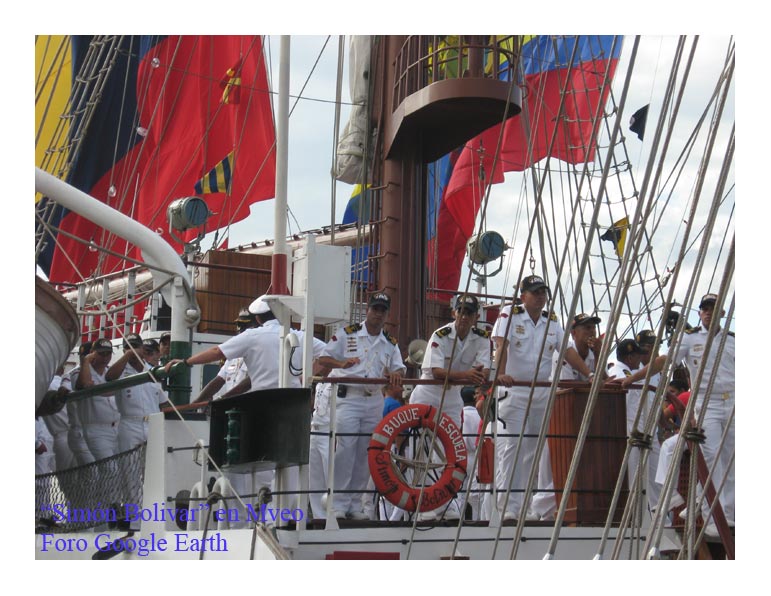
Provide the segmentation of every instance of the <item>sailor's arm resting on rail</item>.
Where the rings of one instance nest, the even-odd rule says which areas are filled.
[[[225,379],[219,376],[215,376],[201,391],[197,397],[190,403],[196,403],[209,401],[225,384]]]
[[[625,389],[636,382],[645,378],[650,368],[652,376],[662,370],[667,357],[667,355],[660,355],[647,366],[645,366],[633,372],[631,375],[621,379],[620,385]]]
[[[218,346],[214,346],[204,351],[196,354],[195,354],[185,359],[174,359],[169,361],[164,367],[167,374],[173,366],[181,362],[185,363],[188,366],[192,366],[202,364],[206,364],[227,359]]]
[[[483,368],[483,365],[477,365],[468,370],[448,370],[443,368],[437,367],[432,368],[432,374],[435,380],[448,380],[452,382],[457,382],[466,383],[470,385],[479,385],[485,383],[489,375],[489,369]]]

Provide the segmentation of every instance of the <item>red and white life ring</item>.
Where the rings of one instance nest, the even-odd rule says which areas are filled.
[[[404,431],[411,428],[426,428],[435,432],[437,440],[441,443],[446,459],[445,467],[440,477],[434,484],[425,486],[420,504],[420,512],[434,510],[449,502],[459,491],[466,476],[467,454],[462,432],[454,422],[445,413],[437,422],[437,409],[427,404],[414,404],[400,407],[387,415],[379,424],[373,433],[368,449],[368,460],[370,472],[377,490],[390,502],[400,508],[409,512],[416,512],[420,493],[420,487],[414,487],[405,482],[391,456],[391,449],[397,437]]]

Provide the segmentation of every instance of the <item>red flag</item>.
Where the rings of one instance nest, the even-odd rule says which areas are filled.
[[[181,252],[181,247],[169,234],[165,210],[174,199],[195,195],[195,185],[232,152],[232,170],[226,191],[202,195],[214,215],[207,224],[207,232],[240,220],[248,216],[250,203],[274,197],[275,190],[275,136],[270,97],[260,36],[169,36],[156,43],[156,38],[135,38],[126,77],[114,77],[116,85],[130,84],[119,91],[126,97],[113,105],[114,122],[101,122],[99,130],[91,130],[88,142],[105,154],[117,156],[112,167],[92,171],[90,179],[95,181],[80,188],[159,233]],[[80,277],[120,270],[127,266],[122,259],[88,250],[78,243],[60,235],[58,239],[62,249],[55,252],[49,276],[58,281],[80,281]],[[139,251],[72,213],[63,216],[61,228],[113,251],[139,259]],[[122,131],[122,147],[112,140],[119,126]],[[82,160],[77,167],[86,168],[91,165]],[[126,127],[125,120],[133,122],[130,128]],[[80,177],[89,180],[89,173]]]
[[[145,150],[139,221],[152,228],[166,228],[166,206],[175,199],[193,194],[196,183],[232,152],[234,153],[229,195],[222,192],[203,195],[210,210],[216,214],[208,229],[227,225],[248,216],[250,203],[274,197],[275,191],[275,135],[263,53],[259,36],[173,36],[156,46],[144,57],[139,70],[138,87],[147,89],[147,97],[156,100],[145,102],[140,111],[140,125],[148,128],[146,142],[153,151]],[[160,67],[153,67],[153,59],[159,59]],[[220,84],[224,79],[226,83],[224,92]]]

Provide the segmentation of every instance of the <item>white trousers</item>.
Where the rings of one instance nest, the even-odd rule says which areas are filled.
[[[662,487],[656,481],[656,476],[660,452],[660,445],[654,431],[651,450],[648,455],[646,468],[643,472],[642,480],[647,499],[647,506],[649,510],[657,507]],[[627,396],[626,425],[627,435],[631,434],[639,402],[639,392],[630,392]],[[627,470],[628,484],[630,489],[639,464],[641,453],[639,447],[631,447]],[[648,397],[638,421],[638,430],[642,429],[652,404],[654,393],[648,392]],[[630,401],[629,396],[633,393],[637,394],[637,398]]]
[[[117,435],[118,423],[114,424],[87,424],[83,425],[83,435],[90,451],[95,460],[103,459],[117,454]]]
[[[678,435],[673,435],[661,443],[655,478],[656,483],[663,486],[669,469],[676,445],[678,437]],[[677,485],[675,485],[675,490],[677,490]]]
[[[68,431],[67,438],[68,445],[78,466],[82,466],[94,462],[95,460],[88,447],[81,427],[75,427],[71,426]]]
[[[48,474],[54,472],[54,455],[50,449],[50,445],[45,445],[49,450],[40,454],[35,453],[35,474],[37,475]]]
[[[726,519],[732,523],[735,519],[735,464],[728,465],[735,450],[735,418],[728,426],[728,421],[734,408],[735,398],[734,393],[729,393],[725,399],[719,394],[710,396],[709,402],[703,423],[705,441],[701,446],[707,466],[711,469],[716,459],[717,461],[712,481],[716,491],[725,477],[725,482],[719,497]],[[727,426],[728,430],[722,451],[718,452],[723,434]],[[703,514],[705,517],[709,508],[706,498],[703,502]],[[697,404],[697,415],[698,417],[701,404]]]
[[[538,435],[545,415],[546,399],[534,398],[526,421],[525,418],[528,398],[514,394],[499,404],[498,436],[496,442],[497,467],[496,474],[496,485],[498,489],[498,506],[503,515],[507,514],[519,518],[523,502],[524,493],[534,461]],[[514,472],[511,482],[511,492],[504,511],[507,483],[512,467]],[[523,437],[518,460],[515,462],[515,457],[523,424],[525,435],[536,435],[532,437]],[[540,487],[547,488],[548,478],[539,478],[538,483]],[[550,463],[546,459],[544,465],[549,466],[550,477]],[[512,435],[514,436],[501,436],[501,434]]]
[[[337,436],[336,441],[334,472],[334,490],[333,509],[339,513],[358,512],[362,511],[360,494],[339,492],[336,491],[365,491],[370,474],[369,472],[367,448],[373,431],[382,418],[383,400],[382,395],[363,396],[350,394],[344,398],[337,398],[336,407],[336,433],[362,433],[362,436]]]
[[[328,486],[327,481],[327,474],[329,462],[329,437],[326,435],[311,434],[310,440],[309,457],[309,490],[313,491],[320,490],[326,490]],[[326,519],[326,508],[322,504],[324,493],[310,493],[309,498],[314,519]],[[327,433],[329,430],[329,425],[318,425],[312,424],[312,431]]]
[[[547,517],[552,515],[556,512],[557,506],[552,473],[550,455],[548,440],[545,444],[539,461],[538,482],[538,488],[543,490],[534,493],[531,500],[530,509],[540,517]]]
[[[448,393],[445,396],[445,402],[441,412],[447,415],[460,429],[462,428],[461,417],[463,406],[463,401]],[[422,393],[416,396],[414,392],[410,399],[410,404],[427,404],[432,406],[438,410],[441,402],[441,396],[437,396],[427,393]]]
[[[73,454],[68,445],[68,431],[64,430],[53,435],[53,447],[55,458],[55,470],[60,471],[71,468],[75,465],[75,460]]]
[[[118,452],[124,452],[132,449],[145,442],[147,438],[148,423],[141,419],[129,419],[122,417],[118,426]]]

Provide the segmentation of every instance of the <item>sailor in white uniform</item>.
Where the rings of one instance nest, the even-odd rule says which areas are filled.
[[[735,450],[735,421],[731,418],[735,405],[735,334],[718,327],[708,354],[705,350],[709,328],[715,315],[714,307],[718,298],[716,294],[710,293],[703,296],[699,305],[699,315],[702,325],[686,331],[674,358],[674,362],[684,361],[688,368],[692,384],[691,395],[696,397],[695,415],[697,420],[702,410],[706,410],[703,424],[706,440],[701,446],[708,468],[717,460],[713,484],[717,490],[725,476],[725,483],[719,499],[729,525],[733,525],[735,520],[735,465],[729,464]],[[644,367],[626,379],[623,384],[628,385],[644,377],[647,371]],[[649,365],[655,373],[663,368],[666,356],[661,355]],[[695,386],[699,368],[706,357],[704,371],[699,385]],[[714,535],[717,529],[711,522],[707,527],[707,533]],[[704,498],[702,514],[706,517],[709,506]],[[722,451],[718,451],[724,431],[726,436]],[[724,338],[725,344],[723,351],[718,350]],[[726,313],[721,310],[720,319]],[[711,392],[706,392],[712,383]]]
[[[583,371],[575,368],[565,360],[560,370],[559,380],[589,381],[595,372],[595,362],[601,347],[601,342],[597,336],[597,326],[601,322],[601,318],[584,313],[575,315],[571,329],[571,337],[568,342],[568,349],[573,348],[578,354],[586,367]],[[556,370],[559,353],[555,351],[552,357],[552,370],[549,380],[553,379]]]
[[[485,383],[488,379],[490,366],[490,332],[475,327],[479,317],[479,303],[475,296],[464,294],[454,300],[452,313],[455,321],[437,329],[431,336],[422,363],[420,379],[443,380],[475,386]],[[446,392],[443,385],[418,385],[411,395],[410,404],[427,404],[439,409],[451,419],[459,429],[462,429],[462,413],[464,404],[461,395],[462,386],[457,384],[447,386]],[[460,514],[458,501],[454,500],[449,507],[442,507],[434,511],[422,512],[418,518],[422,520],[433,520],[439,514],[443,514],[446,519],[457,519]]]
[[[149,424],[149,416],[160,411],[160,407],[168,401],[166,393],[158,382],[149,381],[141,384],[119,390],[115,395],[116,403],[121,416],[118,431],[118,452],[124,452],[132,449],[146,441]],[[142,338],[137,334],[128,334],[123,341],[124,354],[110,366],[105,376],[107,382],[139,374],[152,368],[143,358],[144,349]]]
[[[53,448],[55,463],[55,471],[59,471],[67,469],[73,466],[75,462],[73,454],[68,445],[69,422],[66,407],[62,407],[59,411],[53,414],[41,417],[53,439]],[[60,370],[53,378],[48,391],[56,391],[61,394],[65,394],[71,390],[70,378]]]
[[[534,458],[538,435],[541,430],[550,388],[534,386],[529,415],[525,418],[531,391],[527,386],[513,386],[513,382],[547,382],[551,375],[553,354],[560,349],[564,331],[555,314],[543,310],[547,303],[549,288],[541,276],[533,275],[524,278],[520,285],[520,305],[503,307],[492,331],[496,352],[501,354],[499,367],[497,405],[498,423],[496,484],[498,488],[498,507],[503,508],[506,497],[507,482],[512,469],[511,492],[503,514],[503,520],[519,519],[524,493]],[[588,377],[591,373],[575,350],[568,347],[564,360]],[[525,435],[535,435],[523,438],[518,460],[515,467],[515,456],[523,426]]]
[[[248,376],[248,371],[242,356],[225,361],[216,375],[202,390],[192,403],[199,402],[207,402],[211,399],[215,399],[242,392],[233,390],[237,387],[241,388],[241,384]],[[255,314],[249,312],[248,308],[242,308],[235,322],[238,335],[249,329],[259,327]]]
[[[85,440],[93,457],[97,460],[113,456],[117,453],[117,435],[120,416],[112,394],[90,396],[78,403],[78,413]],[[101,338],[94,342],[91,352],[82,360],[76,388],[81,389],[105,383],[105,374],[113,353],[112,345],[109,339]]]
[[[336,517],[350,517],[356,519],[366,519],[361,500],[354,491],[366,491],[369,474],[367,448],[372,433],[382,418],[383,402],[382,385],[339,384],[336,399],[336,432],[348,435],[337,437],[334,467],[334,491],[333,510]],[[388,378],[391,385],[401,385],[401,377],[406,369],[396,339],[383,330],[391,298],[381,291],[370,296],[365,322],[341,328],[333,336],[319,359],[319,364],[332,369],[330,377]],[[357,433],[361,436],[349,436]]]
[[[608,374],[616,380],[620,381],[632,375],[640,366],[641,358],[645,353],[644,349],[633,339],[625,339],[618,342],[616,349],[616,363],[609,369]],[[626,413],[626,430],[628,437],[633,429],[634,421],[640,406],[641,390],[633,389],[628,389],[625,399]],[[640,450],[636,447],[632,447],[628,461],[627,471],[629,486],[631,486],[640,460]],[[648,460],[648,468],[653,467],[655,472],[656,463],[649,453]],[[647,406],[640,415],[641,427],[647,415]],[[644,479],[648,476],[646,472]]]
[[[79,410],[81,401],[67,399],[65,407],[69,426],[67,436],[67,444],[74,458],[74,464],[81,466],[94,462],[95,460],[88,447],[83,434],[82,424],[80,421]],[[70,383],[70,387],[75,387],[80,371],[80,364],[69,370],[68,376]],[[79,349],[79,355],[81,364],[84,358],[91,350],[92,346],[92,342],[88,341],[82,343]]]
[[[653,352],[657,333],[650,329],[637,332],[635,340],[643,351],[640,367],[646,366],[659,355],[658,348]],[[648,412],[652,411],[655,405],[655,396],[661,377],[660,373],[651,374],[646,390],[640,392],[645,396],[642,415],[640,421],[646,420],[642,416],[647,416]],[[649,466],[647,488],[648,506],[652,510],[657,506],[660,496],[660,486],[655,481],[655,466]],[[656,428],[654,428],[649,461],[657,461],[660,454],[660,445]],[[631,414],[627,409],[627,417]]]
[[[251,391],[274,389],[280,386],[280,366],[279,366],[281,326],[262,295],[249,305],[249,311],[256,316],[261,325],[256,328],[249,328],[219,345],[193,355],[182,361],[189,366],[239,358],[243,358],[248,374]],[[261,487],[271,485],[274,474],[272,470],[246,474],[226,474],[238,494],[256,493]],[[302,378],[295,372],[302,370],[303,355],[302,332],[289,330],[297,336],[299,345],[292,357],[289,366],[291,387],[302,387]],[[318,357],[325,346],[323,342],[314,338],[314,357]],[[181,360],[174,359],[166,364],[167,371]],[[244,511],[240,519],[246,519]],[[291,487],[286,488],[291,491]]]
[[[475,327],[479,317],[479,305],[476,296],[464,294],[456,298],[453,307],[454,322],[440,327],[430,337],[422,363],[420,379],[443,380],[447,379],[453,383],[463,383],[474,386],[484,384],[489,376],[490,360],[490,332]],[[443,413],[448,415],[460,429],[463,404],[461,394],[462,384],[450,384],[445,393],[443,385],[418,385],[411,394],[410,403],[431,405],[438,409],[441,403]]]

